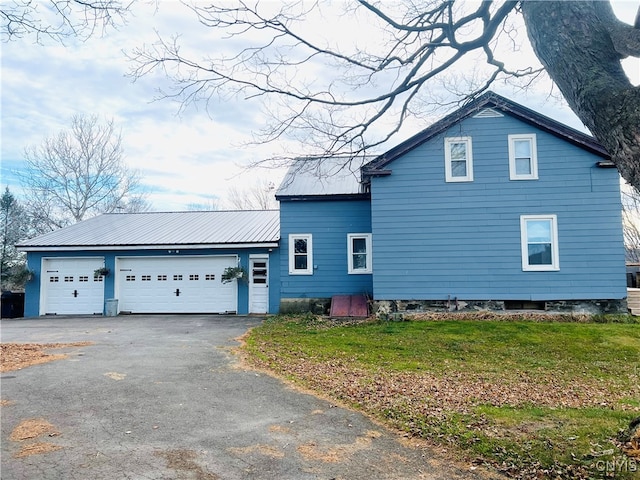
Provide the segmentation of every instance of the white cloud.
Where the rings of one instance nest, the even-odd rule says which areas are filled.
[[[2,140],[3,182],[9,184],[12,180],[6,169],[19,166],[24,147],[35,144],[69,126],[69,118],[76,113],[97,114],[106,118],[113,118],[122,129],[126,159],[130,167],[140,171],[154,207],[159,210],[181,210],[193,203],[207,203],[212,199],[224,197],[231,186],[249,187],[265,177],[277,184],[283,171],[243,170],[250,162],[260,160],[287,149],[288,144],[253,146],[244,145],[264,121],[258,103],[235,98],[212,102],[207,110],[201,105],[188,108],[179,113],[179,104],[166,100],[153,102],[159,88],[168,88],[170,83],[158,72],[134,81],[125,75],[131,66],[122,52],[157,41],[156,29],[164,38],[179,33],[186,52],[202,57],[220,55],[243,43],[238,38],[219,42],[221,32],[200,25],[191,11],[179,2],[137,2],[127,24],[103,37],[93,37],[85,42],[71,40],[65,47],[57,44],[35,45],[23,39],[4,44],[0,53],[2,62]],[[365,18],[347,15],[333,20],[333,10],[323,4],[323,18],[314,26],[304,26],[305,32],[320,36],[330,32],[329,41],[366,47],[371,41]],[[575,116],[564,104],[547,98],[548,87],[517,97],[497,86],[497,91],[537,110],[543,110],[555,118],[576,127],[580,125]],[[614,7],[623,20],[635,16],[636,2],[616,2]],[[299,74],[326,82],[325,73],[336,74],[330,69],[313,65]],[[414,122],[406,133],[412,133],[427,126],[435,118],[425,118]],[[524,50],[512,58],[537,63],[525,41]],[[628,67],[637,85],[640,72],[637,59],[631,59]],[[360,22],[358,29],[353,27],[354,19]],[[267,3],[274,8],[279,2]]]

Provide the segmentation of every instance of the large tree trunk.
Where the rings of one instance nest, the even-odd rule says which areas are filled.
[[[561,1],[553,2],[526,0],[522,4],[522,11],[530,40],[538,57],[563,94],[569,105],[585,125],[608,151],[624,179],[640,190],[640,88],[632,85],[623,71],[620,60],[628,55],[640,56],[640,26],[632,27],[617,20],[609,2],[597,1]]]

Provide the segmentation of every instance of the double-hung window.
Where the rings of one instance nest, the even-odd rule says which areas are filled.
[[[371,234],[348,234],[347,236],[348,246],[348,274],[367,274],[372,273]]]
[[[536,134],[518,134],[518,135],[508,135],[509,153],[509,167],[511,180],[533,180],[538,179],[538,175],[536,139]]]
[[[471,137],[447,137],[445,140],[445,178],[446,182],[466,182],[473,181],[473,168],[472,145],[472,141]]]
[[[557,229],[557,217],[554,215],[523,215],[521,218],[521,238],[522,260],[522,269],[525,271],[554,271],[559,270],[558,236]]]
[[[300,275],[313,275],[313,269],[312,234],[289,234],[289,274]]]

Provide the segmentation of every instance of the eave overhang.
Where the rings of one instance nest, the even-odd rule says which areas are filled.
[[[259,243],[240,243],[218,244],[170,244],[138,245],[77,245],[55,246],[15,246],[19,251],[26,252],[68,252],[91,251],[120,251],[143,250],[198,250],[211,249],[215,250],[228,249],[272,248],[278,248],[279,242],[261,242]]]

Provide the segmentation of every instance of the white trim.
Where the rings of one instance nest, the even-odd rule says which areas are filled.
[[[352,233],[347,235],[347,256],[348,274],[372,274],[372,234],[368,233]],[[366,264],[365,268],[355,269],[353,263],[353,239],[365,239],[366,247]]]
[[[264,314],[269,313],[270,299],[269,287],[270,269],[269,254],[249,254],[248,276],[247,280],[248,284],[248,313]],[[266,284],[254,284],[253,267],[255,262],[264,262],[266,266]],[[264,309],[256,310],[255,304],[256,292],[261,292],[265,300],[264,305],[265,305]],[[261,285],[258,287],[255,285]]]
[[[31,252],[50,252],[73,251],[119,251],[142,250],[169,250],[222,249],[251,248],[278,248],[278,242],[270,242],[268,243],[244,243],[222,244],[212,244],[208,245],[202,244],[154,245],[111,245],[89,246],[33,246],[17,247],[18,251]]]
[[[288,251],[289,275],[313,275],[313,255],[312,234],[289,234],[288,239]],[[307,269],[295,269],[295,257],[294,246],[297,239],[307,241]]]
[[[447,137],[444,139],[445,157],[445,182],[469,182],[473,181],[473,165],[472,142],[472,138],[468,136],[463,137]],[[466,176],[453,176],[452,169],[451,145],[455,143],[461,143],[465,144]]]
[[[557,215],[521,215],[520,219],[521,237],[522,271],[557,271],[560,269],[559,262],[559,253],[558,236],[557,219]],[[535,264],[533,265],[529,264],[529,258],[528,223],[530,221],[540,221],[542,220],[550,221],[551,260],[551,264],[539,265]]]
[[[514,134],[508,136],[509,164],[510,180],[538,180],[538,175],[537,148],[536,141],[536,134]],[[531,173],[527,174],[518,174],[516,170],[515,141],[524,141],[525,140],[529,141],[530,145],[530,151],[531,155],[530,160],[530,165]]]

